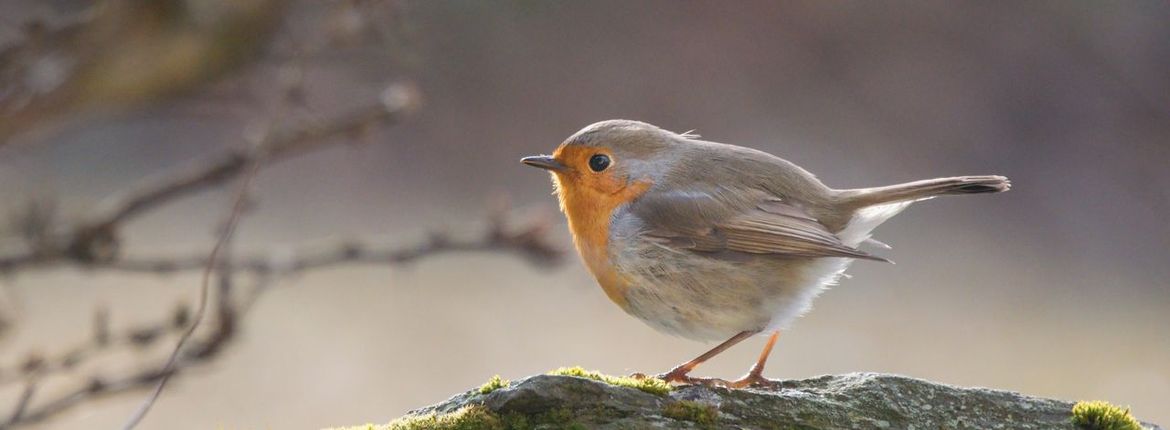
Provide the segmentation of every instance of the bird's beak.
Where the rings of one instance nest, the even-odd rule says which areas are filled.
[[[531,166],[556,172],[562,171],[566,170],[566,166],[562,164],[550,156],[540,155],[542,156],[530,156],[522,158],[520,161],[525,164]]]

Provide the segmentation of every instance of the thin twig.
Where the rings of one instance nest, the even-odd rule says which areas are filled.
[[[98,397],[114,395],[139,389],[156,384],[164,376],[176,374],[187,368],[214,358],[216,353],[231,337],[233,333],[223,333],[224,330],[234,329],[234,327],[220,325],[206,340],[195,344],[186,350],[169,370],[165,370],[165,365],[150,366],[123,376],[106,378],[98,376],[92,377],[82,386],[41,403],[38,407],[26,407],[19,418],[0,425],[0,429],[7,429],[13,427],[35,423],[62,412],[84,401]],[[133,331],[127,335],[133,336]]]
[[[563,256],[563,251],[549,242],[546,234],[550,225],[546,217],[512,228],[503,215],[505,209],[500,208],[489,218],[484,232],[467,238],[453,238],[437,233],[416,244],[394,246],[353,243],[297,253],[290,259],[264,258],[260,256],[232,260],[232,270],[248,273],[251,281],[235,301],[226,295],[217,296],[215,316],[232,320],[226,323],[221,322],[182,353],[170,372],[164,372],[162,363],[120,376],[92,375],[81,387],[37,402],[37,406],[27,406],[19,420],[0,424],[1,429],[34,423],[58,414],[84,401],[150,387],[166,374],[174,375],[215,358],[228,344],[261,295],[282,278],[338,264],[368,264],[396,266],[451,253],[467,252],[518,255],[539,268],[554,266]],[[0,386],[45,379],[80,368],[88,361],[112,354],[117,349],[141,349],[188,327],[192,318],[190,306],[182,305],[153,323],[136,326],[117,332],[109,329],[109,313],[102,307],[95,312],[92,338],[58,356],[32,357],[16,368],[0,369]],[[183,259],[206,269],[208,260],[205,256]],[[227,264],[225,255],[215,269],[222,272]],[[142,270],[150,274],[164,274],[168,271]],[[152,267],[151,263],[134,267]]]
[[[275,136],[259,150],[236,150],[222,156],[214,161],[196,166],[189,171],[154,183],[113,200],[107,213],[90,221],[87,227],[91,229],[108,228],[189,193],[226,181],[240,174],[246,166],[258,159],[273,162],[297,156],[328,143],[330,138],[358,133],[377,125],[391,125],[398,121],[411,107],[415,101],[407,87],[391,87],[389,91],[403,94],[390,97],[389,102],[360,109],[321,125],[295,129]]]
[[[355,264],[379,265],[408,263],[433,254],[446,253],[495,251],[515,253],[540,265],[556,262],[562,255],[562,250],[548,241],[545,235],[547,223],[542,220],[534,223],[521,230],[497,233],[501,227],[495,226],[483,239],[452,239],[441,233],[434,233],[424,242],[412,247],[403,248],[390,245],[377,245],[354,241],[344,241],[334,246],[310,248],[282,258],[260,255],[256,255],[229,261],[236,270],[257,274],[277,272],[290,274],[338,265]],[[204,257],[191,256],[176,258],[147,258],[139,259],[127,258],[94,268],[100,270],[163,274],[195,270],[206,265],[207,261]]]
[[[27,383],[6,425],[18,422],[23,418],[32,398],[36,391],[37,387],[35,379],[27,382]]]
[[[459,239],[437,231],[414,245],[373,244],[354,241],[342,243],[336,246],[310,247],[286,257],[265,256],[260,254],[238,259],[224,258],[215,267],[219,272],[229,265],[234,271],[248,273],[257,283],[237,306],[236,313],[243,314],[257,295],[276,279],[315,270],[344,265],[397,266],[444,254],[471,253],[512,254],[523,258],[538,268],[553,267],[562,260],[565,251],[551,242],[547,234],[550,224],[547,218],[539,218],[519,227],[509,227],[507,220],[497,216],[492,216],[484,233]],[[35,367],[23,364],[18,368],[0,369],[0,386],[23,381],[34,376],[44,378],[52,374],[76,368],[92,357],[104,351],[120,347],[141,347],[154,341],[170,331],[185,327],[190,319],[190,307],[181,305],[159,323],[134,327],[123,333],[110,333],[108,310],[99,307],[94,316],[93,338],[57,356],[37,358]],[[124,260],[98,266],[93,269],[159,275],[205,268],[208,261],[205,256],[192,256],[188,258]]]
[[[33,246],[27,252],[0,257],[0,273],[59,263],[94,265],[117,260],[120,237],[120,227],[134,218],[192,193],[213,188],[239,175],[254,160],[263,160],[267,163],[294,157],[339,141],[338,137],[347,137],[363,133],[377,126],[395,123],[417,106],[419,97],[414,89],[408,85],[392,85],[385,90],[380,103],[362,108],[325,122],[276,133],[258,150],[232,149],[220,155],[158,178],[149,179],[136,189],[107,199],[96,212],[99,213],[72,228],[66,229],[64,236]]]
[[[222,232],[212,249],[208,258],[208,264],[203,272],[200,287],[199,298],[194,317],[189,326],[182,334],[167,361],[161,371],[161,376],[154,389],[123,426],[123,430],[131,430],[138,425],[158,399],[170,378],[183,348],[198,327],[206,311],[211,277],[218,263],[219,256],[224,246],[231,238],[245,209],[248,190],[264,159],[259,157],[254,157],[243,178],[235,196],[233,204]]]
[[[352,141],[379,126],[395,122],[419,103],[412,87],[399,85],[385,89],[380,103],[320,121],[300,122],[293,128],[268,134],[264,144],[252,150],[232,149],[183,169],[175,169],[104,201],[78,223],[62,224],[49,207],[24,213],[20,238],[27,249],[14,253],[6,246],[0,258],[0,274],[33,269],[73,266],[96,270],[151,271],[140,268],[169,266],[182,270],[203,270],[197,306],[193,316],[186,304],[166,319],[120,331],[110,330],[108,312],[101,308],[95,313],[93,338],[59,356],[31,355],[18,369],[0,369],[0,386],[24,381],[23,393],[7,421],[0,422],[0,429],[37,422],[91,399],[154,386],[152,392],[124,425],[128,429],[135,427],[157,402],[171,377],[193,366],[210,361],[229,345],[240,327],[239,322],[268,287],[283,275],[346,262],[400,264],[430,255],[454,251],[511,251],[535,260],[553,261],[558,251],[535,236],[544,230],[505,231],[495,227],[482,240],[450,241],[440,234],[424,245],[399,249],[378,245],[345,245],[344,249],[306,252],[298,255],[291,267],[256,256],[239,260],[228,254],[230,239],[243,211],[245,191],[259,165],[299,156],[334,143]],[[170,261],[126,259],[119,251],[123,232],[130,222],[165,205],[204,190],[215,189],[240,177],[242,183],[223,230],[209,255],[202,255]],[[167,358],[136,367],[126,375],[94,374],[73,391],[48,394],[43,388],[48,377],[65,375],[97,357],[131,348],[140,349],[177,334],[177,342]],[[69,113],[71,98],[53,96],[63,104],[33,103],[10,121],[0,121],[0,147],[13,132],[33,126],[62,113]],[[285,0],[249,0],[231,7],[255,13],[266,22],[280,22],[279,13],[267,13],[270,5],[284,4]],[[256,283],[243,294],[234,294],[237,267]],[[297,82],[283,103],[304,104],[303,84]],[[131,19],[154,9],[112,8],[105,9],[124,12],[127,22],[156,21]],[[137,91],[114,90],[103,94],[151,94],[152,99],[166,95],[138,91],[138,80],[125,78]],[[233,40],[217,37],[240,54],[249,52]],[[216,300],[210,300],[212,275],[219,273]],[[165,39],[146,37],[151,46],[168,46]],[[169,88],[193,83],[162,78]],[[218,323],[206,330],[198,329],[204,318]],[[84,68],[73,68],[73,76],[85,79]],[[197,31],[182,20],[164,20]],[[121,43],[131,38],[116,36],[107,39]],[[4,50],[0,57],[12,59],[12,50]],[[70,95],[66,84],[56,94]],[[179,42],[191,42],[185,34],[179,34]],[[113,2],[117,6],[138,6],[134,3]],[[108,28],[155,28],[113,25]],[[8,111],[8,105],[0,101],[0,111]],[[258,28],[246,34],[269,33]],[[4,66],[24,66],[13,60]],[[251,26],[250,21],[240,21],[240,25]],[[120,17],[106,13],[102,18]],[[104,52],[100,50],[83,50],[78,52]]]

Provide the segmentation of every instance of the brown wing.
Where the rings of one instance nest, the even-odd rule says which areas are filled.
[[[796,205],[762,192],[732,195],[701,192],[650,192],[631,203],[630,212],[640,220],[642,235],[672,248],[711,253],[728,252],[804,257],[845,257],[889,261],[845,245],[823,225]]]

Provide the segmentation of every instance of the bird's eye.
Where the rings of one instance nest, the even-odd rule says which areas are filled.
[[[594,154],[589,160],[589,166],[591,170],[595,172],[599,172],[603,171],[608,168],[611,163],[610,159],[607,155],[601,154]]]

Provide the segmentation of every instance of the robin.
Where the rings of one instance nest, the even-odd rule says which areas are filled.
[[[609,298],[626,312],[662,332],[700,341],[728,339],[707,352],[658,377],[672,383],[721,385],[735,388],[777,385],[763,376],[764,365],[782,329],[809,309],[814,298],[839,279],[852,260],[890,261],[857,248],[863,244],[883,245],[869,238],[872,230],[914,202],[939,196],[1004,192],[1011,183],[1004,176],[967,176],[932,179],[876,188],[831,189],[801,167],[768,153],[744,147],[700,140],[698,135],[671,132],[641,121],[609,120],[589,125],[563,142],[552,155],[523,157],[523,164],[551,171],[556,194],[581,258]],[[765,348],[746,376],[734,381],[690,377],[689,373],[700,364],[757,333],[769,335]]]

